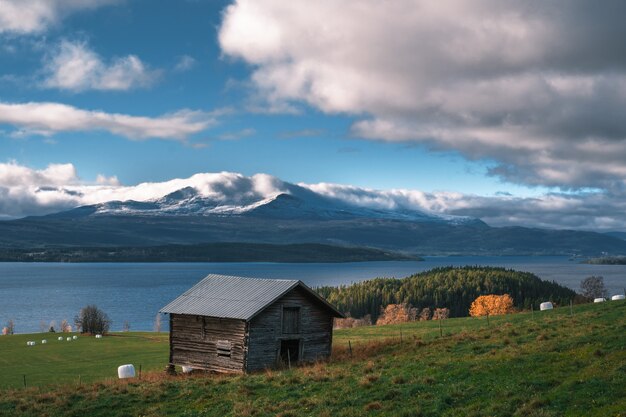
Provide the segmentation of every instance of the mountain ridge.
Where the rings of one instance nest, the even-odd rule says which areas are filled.
[[[195,187],[185,187],[150,201],[113,201],[80,207],[57,213],[0,222],[0,248],[109,247],[144,247],[168,245],[187,245],[229,242],[265,244],[322,244],[334,246],[372,248],[418,255],[575,255],[626,254],[626,241],[615,237],[593,232],[516,227],[490,227],[479,219],[435,214],[424,211],[401,208],[376,208],[361,206],[323,195],[290,183],[287,189],[273,194],[251,193],[222,198],[200,193]]]

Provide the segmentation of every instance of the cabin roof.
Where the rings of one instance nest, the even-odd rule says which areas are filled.
[[[246,320],[250,320],[289,291],[297,287],[302,287],[312,297],[319,301],[337,317],[344,317],[339,311],[301,281],[297,280],[263,279],[210,274],[160,310],[163,313],[195,315]]]

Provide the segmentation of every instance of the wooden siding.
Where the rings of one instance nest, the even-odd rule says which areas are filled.
[[[264,310],[249,322],[247,371],[251,371],[274,367],[277,362],[280,352],[280,341],[284,339],[300,339],[300,361],[309,362],[328,357],[331,353],[333,316],[329,310],[304,290],[296,287]],[[283,333],[283,307],[290,308],[299,307],[299,321],[297,327],[298,333]]]
[[[247,325],[245,321],[233,319],[224,319],[200,316],[171,314],[170,321],[170,363],[177,365],[220,372],[244,372],[245,366]],[[229,345],[230,347],[230,357],[227,356]],[[220,348],[218,356],[218,343]]]

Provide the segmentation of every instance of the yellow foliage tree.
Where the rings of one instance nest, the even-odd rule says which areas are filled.
[[[376,323],[378,325],[382,325],[400,323],[406,322],[410,321],[410,307],[405,304],[388,304],[385,308],[381,308],[381,314],[378,319]]]
[[[505,314],[513,312],[513,300],[509,294],[505,294],[503,295],[489,295],[479,296],[472,304],[469,311],[470,316],[474,317],[483,316],[489,316]]]

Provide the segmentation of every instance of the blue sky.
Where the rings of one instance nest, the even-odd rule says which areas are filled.
[[[574,3],[554,0],[552,6],[529,8],[530,2],[479,0],[472,5],[456,0],[435,4],[422,1],[394,0],[381,10],[376,2],[285,2],[270,0],[207,1],[91,0],[8,0],[0,6],[0,161],[6,174],[24,168],[35,174],[54,164],[71,164],[76,173],[69,182],[95,183],[98,174],[124,186],[189,177],[196,173],[230,171],[249,176],[263,172],[290,182],[345,184],[368,189],[404,189],[432,193],[435,201],[443,193],[467,196],[473,203],[454,197],[455,204],[439,208],[452,213],[492,216],[496,224],[533,224],[532,212],[549,211],[536,222],[544,226],[620,230],[626,221],[620,217],[626,179],[626,124],[622,109],[626,101],[626,62],[620,14],[622,3],[610,1],[589,15],[584,0]],[[563,224],[557,210],[572,210],[572,218]],[[609,212],[585,209],[585,205],[612,207]],[[512,209],[528,205],[523,214]]]
[[[300,106],[301,114],[263,114],[250,112],[245,106],[248,95],[245,85],[251,71],[250,66],[240,60],[223,56],[217,37],[223,9],[228,3],[219,1],[154,2],[139,0],[72,14],[43,34],[3,39],[6,47],[1,53],[3,82],[0,86],[0,98],[6,102],[45,101],[58,102],[86,109],[142,116],[156,116],[183,108],[211,111],[222,109],[227,112],[215,127],[194,135],[188,141],[205,145],[204,149],[160,139],[134,141],[103,131],[61,132],[49,137],[34,135],[12,139],[13,126],[3,126],[5,133],[0,146],[3,161],[13,160],[34,168],[44,168],[51,163],[73,163],[83,179],[94,180],[97,174],[114,175],[124,184],[184,177],[200,172],[234,171],[248,175],[263,172],[294,182],[336,182],[376,188],[416,188],[424,190],[458,190],[483,194],[512,189],[521,194],[533,194],[534,190],[502,183],[499,179],[484,175],[486,162],[469,162],[452,151],[436,153],[421,145],[395,144],[359,140],[349,133],[354,116],[343,114],[325,114],[306,105]],[[71,91],[36,86],[47,54],[61,41],[83,42],[105,61],[133,54],[160,73],[152,85],[123,91]],[[175,68],[182,56],[191,57],[195,62],[188,70],[176,72]]]

